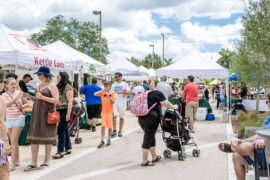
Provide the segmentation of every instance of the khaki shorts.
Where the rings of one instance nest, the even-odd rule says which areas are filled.
[[[126,107],[127,109],[126,105],[122,104],[114,104],[114,115],[115,117],[119,117],[123,119],[124,119],[126,110]]]
[[[197,111],[199,105],[198,102],[189,102],[187,103],[186,104],[186,113],[185,115],[193,120],[195,120]]]

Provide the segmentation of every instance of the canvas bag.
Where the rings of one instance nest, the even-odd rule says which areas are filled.
[[[137,116],[144,116],[148,114],[153,108],[157,103],[154,103],[148,110],[148,100],[147,102],[148,93],[151,91],[146,91],[148,92],[139,92],[135,94],[131,102],[131,110],[130,108],[131,113],[135,114]]]

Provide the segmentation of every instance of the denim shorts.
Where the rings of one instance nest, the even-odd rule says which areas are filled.
[[[25,125],[25,118],[18,118],[16,119],[6,119],[6,123],[5,123],[7,128],[20,127],[24,127]]]
[[[264,149],[261,149],[256,151],[257,152],[258,164],[260,168],[261,169],[265,169],[263,170],[267,169],[267,164],[266,160],[265,153]],[[254,165],[255,162],[254,161],[250,156],[246,155],[247,156],[243,156],[243,157],[248,164],[249,165]]]

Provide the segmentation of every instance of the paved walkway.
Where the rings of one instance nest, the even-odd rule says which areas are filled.
[[[217,119],[211,122],[207,121],[196,121],[196,127],[195,140],[198,144],[201,151],[201,156],[197,158],[192,157],[192,152],[193,147],[185,147],[188,155],[186,161],[181,161],[177,160],[177,156],[173,155],[171,159],[163,159],[153,167],[140,167],[142,138],[143,134],[138,125],[136,117],[128,113],[125,128],[125,133],[123,137],[113,139],[112,146],[101,149],[96,148],[100,140],[100,127],[97,128],[97,132],[93,133],[86,130],[82,130],[82,135],[83,141],[81,145],[73,144],[73,151],[71,155],[59,160],[51,160],[51,164],[49,168],[26,173],[23,172],[23,168],[30,163],[31,155],[30,147],[20,147],[21,157],[21,167],[12,172],[11,176],[11,180],[30,180],[34,179],[45,180],[70,180],[72,179],[77,180],[81,179],[85,180],[90,179],[108,180],[125,179],[134,180],[140,179],[159,180],[170,179],[201,180],[207,180],[211,179],[220,180],[228,180],[228,159],[227,154],[220,152],[217,147],[218,142],[226,140],[227,136],[226,124],[222,123],[222,112],[218,110],[215,114]],[[161,137],[161,133],[157,133],[157,149],[159,154],[162,154],[165,147]],[[39,163],[42,163],[44,153],[44,149],[41,145]],[[54,146],[53,152],[56,151]]]

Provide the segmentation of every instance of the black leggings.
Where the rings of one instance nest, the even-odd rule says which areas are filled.
[[[138,122],[144,132],[144,134],[142,148],[146,149],[150,149],[151,147],[155,147],[156,145],[155,135],[159,125],[160,119],[160,118],[157,112],[153,111],[154,112],[150,112],[148,116],[143,117],[139,117]]]

